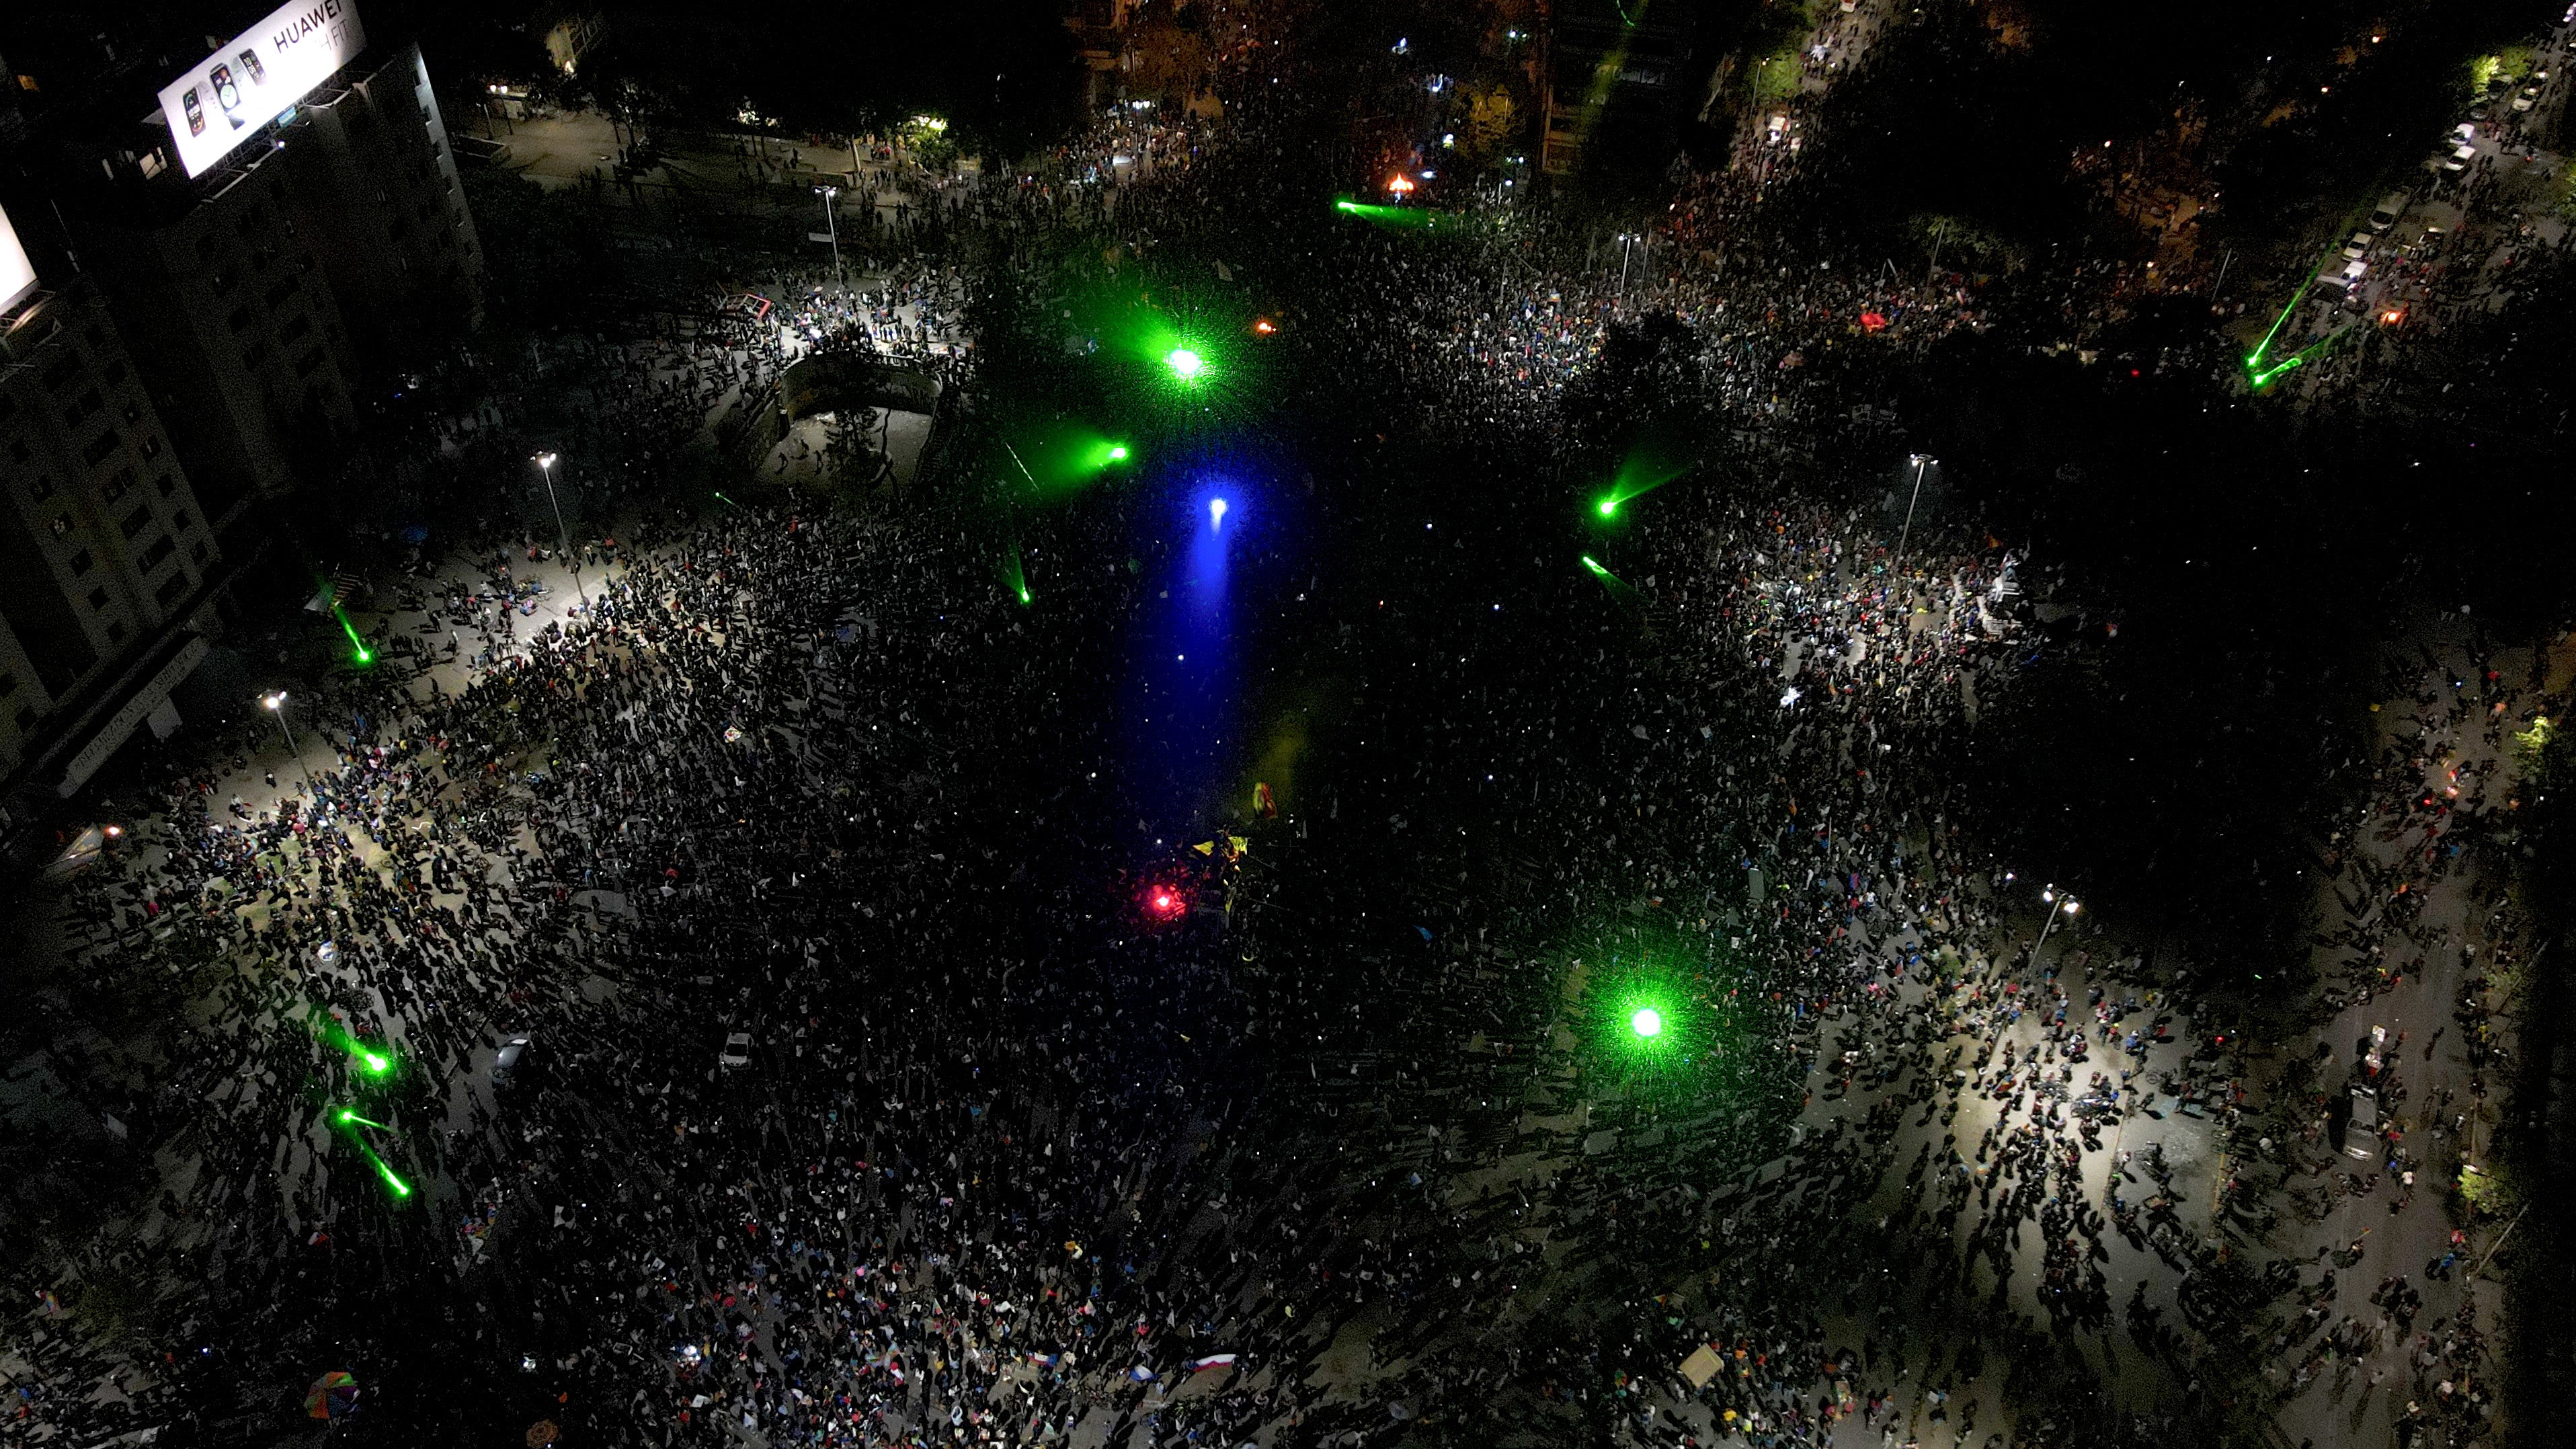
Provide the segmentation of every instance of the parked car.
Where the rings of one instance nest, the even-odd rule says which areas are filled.
[[[731,1068],[747,1065],[750,1060],[752,1037],[746,1032],[737,1031],[728,1034],[718,1059],[721,1066]]]
[[[491,1072],[491,1080],[496,1087],[508,1084],[519,1072],[532,1046],[532,1040],[527,1034],[512,1035],[497,1050]]]
[[[2404,213],[2408,198],[2404,192],[2396,192],[2384,197],[2374,209],[2369,218],[2368,227],[2371,232],[2384,233],[2393,228]]]
[[[2349,1093],[2350,1113],[2344,1132],[2344,1151],[2348,1155],[2364,1161],[2375,1160],[2379,1154],[2378,1131],[2379,1115],[2377,1094],[2374,1089],[2355,1085]]]

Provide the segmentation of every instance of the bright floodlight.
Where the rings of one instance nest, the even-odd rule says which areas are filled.
[[[1660,1013],[1651,1007],[1638,1009],[1631,1017],[1631,1027],[1635,1034],[1642,1038],[1651,1038],[1660,1034],[1663,1025]]]
[[[1164,360],[1169,368],[1179,377],[1185,379],[1195,379],[1204,369],[1204,361],[1196,351],[1186,348],[1176,348],[1167,354]]]
[[[1222,520],[1229,508],[1228,501],[1220,497],[1212,500],[1209,505],[1212,529],[1221,526]]]
[[[1129,455],[1129,451],[1125,445],[1112,445],[1108,451],[1108,458],[1112,461],[1125,461]]]

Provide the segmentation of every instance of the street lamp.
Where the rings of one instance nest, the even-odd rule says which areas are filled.
[[[2035,965],[2047,935],[2061,912],[2071,917],[2079,911],[2080,905],[2072,895],[2054,892],[2053,886],[2043,890],[2043,898],[2051,903],[2051,909],[2038,939],[2034,946],[2032,958]]]
[[[1910,528],[1928,465],[1935,459],[1928,455],[1917,453],[1909,455],[1909,461],[1914,467],[1914,478],[1907,511],[1900,537],[1900,544],[1896,554],[1895,565],[1900,571],[1910,534]]]
[[[288,696],[285,691],[279,690],[259,696],[259,703],[273,714],[304,778],[309,792],[314,794],[318,805],[318,789],[315,789],[309,768],[305,763],[284,714],[283,706]]]
[[[1625,283],[1632,245],[1642,239],[1635,234],[1621,233],[1616,236],[1622,247],[1622,263],[1618,287],[1618,294],[1624,296]]]
[[[843,277],[841,257],[837,245],[837,227],[835,199],[839,193],[840,187],[829,185],[818,185],[812,189],[824,198],[824,207],[835,263],[835,275],[837,280]]]
[[[532,456],[540,465],[550,503],[558,522],[559,541],[566,556],[576,584],[577,595],[586,608],[586,594],[583,590],[577,555],[570,549],[567,529],[560,508],[559,500],[551,483],[551,468],[559,456],[553,451],[540,451]]]

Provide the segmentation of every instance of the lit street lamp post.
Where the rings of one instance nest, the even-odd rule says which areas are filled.
[[[259,702],[273,714],[280,726],[282,734],[305,780],[308,792],[314,795],[318,806],[318,792],[293,736],[282,707],[288,694],[281,690],[259,696]]]
[[[1909,461],[1914,465],[1915,473],[1906,514],[1900,537],[1900,544],[1896,554],[1895,563],[1900,570],[1910,536],[1910,528],[1928,465],[1933,459],[1928,455],[1918,453],[1909,455]]]
[[[559,540],[576,584],[577,596],[586,608],[586,597],[581,580],[578,557],[569,546],[568,533],[557,496],[551,481],[551,467],[559,456],[551,451],[542,451],[533,456],[541,468],[550,504],[558,522]]]
[[[827,231],[830,237],[834,256],[836,281],[843,278],[842,262],[837,243],[837,224],[835,200],[840,190],[837,186],[821,185],[813,189],[824,198],[824,208],[827,221]]]
[[[2044,890],[2043,897],[2051,903],[2051,910],[2043,925],[2043,929],[2033,949],[2032,962],[2037,963],[2040,951],[2055,921],[2061,912],[2069,916],[2075,915],[2080,908],[2079,903],[2070,895],[2060,895],[2052,887]]]

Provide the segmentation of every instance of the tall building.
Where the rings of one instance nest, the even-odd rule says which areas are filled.
[[[1607,145],[1621,150],[1624,161],[1660,164],[1677,144],[1681,125],[1704,89],[1711,64],[1696,53],[1696,12],[1619,0],[1556,0],[1545,12],[1544,126],[1539,167],[1547,175],[1565,177],[1585,168],[1587,152]]]
[[[419,47],[409,44],[376,62],[365,56],[304,99],[277,139],[286,168],[287,201],[348,317],[427,317],[469,329],[481,315],[481,246],[462,192],[450,140]]]
[[[262,148],[211,177],[215,186],[113,188],[68,206],[75,254],[98,280],[119,327],[128,335],[221,524],[229,528],[255,498],[286,493],[300,480],[320,481],[341,439],[355,428],[355,355],[340,303],[321,264],[310,225],[299,224],[282,151]]]
[[[0,139],[0,203],[21,225],[0,258],[0,559],[14,576],[0,596],[0,783],[22,825],[31,802],[73,792],[138,729],[176,726],[168,695],[208,649],[235,572],[274,544],[286,515],[263,501],[339,482],[370,388],[397,388],[392,369],[469,330],[481,313],[479,244],[422,55],[413,43],[371,46],[352,0],[295,0],[209,50],[176,55],[125,42],[100,48],[108,63]]]
[[[65,256],[94,279],[168,417],[207,503],[228,523],[247,501],[333,477],[365,395],[404,361],[460,336],[480,319],[482,254],[422,54],[415,43],[371,46],[353,0],[295,0],[193,61],[169,57],[98,80],[83,104],[54,112],[23,147],[48,213],[61,217]]]
[[[580,63],[597,47],[607,31],[607,18],[603,9],[590,5],[562,5],[550,3],[540,6],[532,15],[526,29],[539,36],[550,61],[560,73],[568,77],[577,74]]]
[[[145,721],[164,734],[178,722],[167,695],[205,649],[189,622],[206,604],[220,555],[210,522],[140,374],[94,288],[80,279],[57,291],[36,287],[31,268],[24,268],[29,287],[0,313],[0,563],[11,583],[0,595],[0,776],[67,794]],[[14,244],[0,215],[0,283]]]

